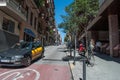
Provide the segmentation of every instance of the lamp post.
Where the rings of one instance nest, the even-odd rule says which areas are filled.
[[[83,63],[83,80],[86,80],[86,58],[84,56]],[[87,28],[87,27],[83,29],[85,29],[86,39],[86,49],[88,50],[88,46],[87,37]],[[84,16],[86,16],[86,12],[85,14],[86,10],[85,12],[86,9],[86,3],[84,5],[84,13],[85,13]],[[84,1],[86,2],[86,0]],[[87,52],[88,52],[88,51],[87,51]]]
[[[74,46],[75,44],[74,49],[74,60],[73,64],[75,65],[75,61],[76,51],[76,32],[74,32],[74,36],[75,40],[74,43],[75,41]]]
[[[84,56],[82,60],[83,60],[83,73],[82,77],[83,79],[81,80],[86,80],[86,58]],[[75,65],[75,58],[76,50],[75,52],[76,48],[76,37],[77,27],[75,30],[75,43],[74,56],[74,62],[73,62]],[[85,33],[87,38],[87,30],[86,32],[87,28],[85,28]],[[77,6],[76,4],[76,0],[75,1],[75,10]],[[75,22],[75,26],[78,26],[76,24]],[[85,6],[86,8],[86,5]],[[87,46],[87,45],[86,44],[86,46]]]
[[[55,32],[55,45],[57,45],[57,40],[58,42],[57,38],[57,34],[58,36],[57,31],[54,27],[53,31]]]

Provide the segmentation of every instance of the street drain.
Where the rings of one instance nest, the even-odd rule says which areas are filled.
[[[56,71],[58,71],[58,69],[53,69]]]

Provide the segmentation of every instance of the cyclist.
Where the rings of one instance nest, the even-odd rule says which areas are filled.
[[[87,67],[89,65],[93,66],[94,64],[94,57],[93,52],[94,46],[92,42],[90,42],[88,46],[89,50],[88,48],[88,57],[85,55],[86,51],[85,46],[81,43],[80,43],[78,51],[80,56],[83,56],[86,60]]]
[[[85,55],[85,50],[86,52],[84,45],[81,43],[80,43],[78,51],[79,53],[79,55]]]

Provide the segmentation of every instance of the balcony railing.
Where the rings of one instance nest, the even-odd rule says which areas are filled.
[[[17,13],[25,18],[26,18],[26,13],[27,13],[23,7],[17,2],[14,0],[7,0],[7,5],[11,7],[16,11],[14,12],[18,12]]]

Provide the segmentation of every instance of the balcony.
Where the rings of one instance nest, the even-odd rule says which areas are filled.
[[[20,3],[15,0],[6,0],[6,4],[8,5],[1,7],[0,8],[0,9],[4,11],[4,12],[8,14],[14,18],[19,21],[26,21],[26,12],[24,8],[19,4]]]

